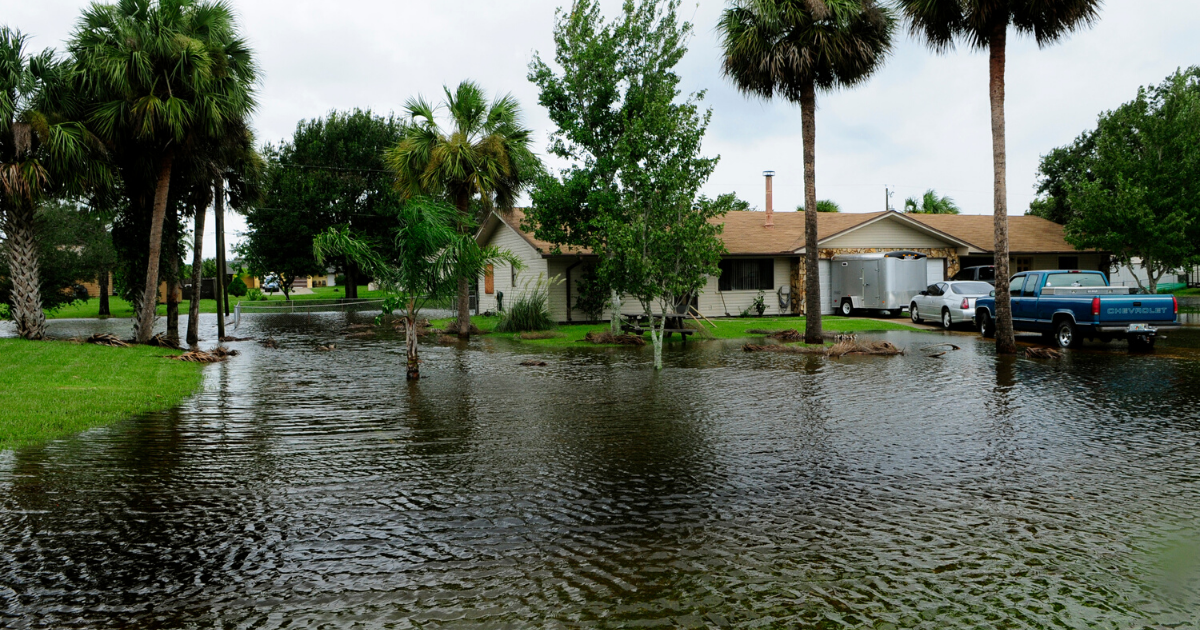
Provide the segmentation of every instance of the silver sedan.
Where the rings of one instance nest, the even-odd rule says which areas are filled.
[[[955,323],[972,322],[974,314],[976,299],[990,294],[994,289],[989,283],[978,281],[945,281],[930,285],[927,289],[914,297],[909,307],[911,319],[915,323],[920,323],[925,319],[937,319],[945,329],[950,329]]]

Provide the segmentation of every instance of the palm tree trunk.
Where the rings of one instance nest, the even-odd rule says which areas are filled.
[[[419,363],[417,337],[416,328],[416,314],[414,301],[410,300],[405,319],[406,351],[406,381],[419,380],[420,376],[419,371]]]
[[[179,272],[178,229],[179,219],[177,210],[173,207],[168,209],[169,214],[167,223],[169,227],[167,234],[170,240],[166,249],[169,258],[166,291],[167,315],[167,335],[169,339],[177,343],[179,339],[179,300],[177,296],[179,289]]]
[[[808,81],[801,89],[801,100],[805,201],[805,309],[806,313],[805,342],[809,344],[823,344],[821,314],[821,302],[818,261],[818,226],[817,199],[815,187],[815,87],[812,81]]]
[[[111,316],[110,305],[110,270],[106,267],[101,269],[98,274],[99,301],[98,316]]]
[[[41,340],[45,334],[45,316],[41,306],[39,279],[39,266],[33,206],[21,203],[8,208],[4,229],[8,239],[5,250],[7,254],[12,283],[13,316],[19,336],[24,339]]]
[[[159,266],[162,248],[163,227],[168,199],[169,187],[174,155],[169,151],[162,158],[155,194],[151,225],[146,281],[137,321],[136,342],[147,343],[152,336],[157,305],[157,297],[159,277]]]
[[[218,176],[214,182],[214,212],[216,232],[216,254],[217,270],[215,288],[215,296],[217,303],[218,325],[218,341],[226,336],[225,323],[228,312],[228,305],[225,295],[225,286],[226,266],[224,246],[223,221],[224,199],[224,181],[222,176]]]
[[[203,238],[206,209],[198,204],[195,210],[194,228],[195,232],[194,240],[192,274],[192,295],[189,304],[189,318],[186,336],[186,341],[189,346],[197,346],[199,341],[198,334],[198,329],[203,278]]]
[[[1012,354],[1016,352],[1010,297],[1010,276],[1006,188],[1006,157],[1004,105],[1005,99],[1004,86],[1007,23],[995,27],[989,41],[990,100],[991,104],[994,172],[994,224],[996,336],[997,353]]]
[[[471,326],[469,306],[469,284],[467,276],[463,275],[458,279],[457,336],[461,339],[466,339],[470,337]],[[469,199],[466,194],[458,193],[455,200],[456,207],[464,219],[464,226],[466,223],[466,218],[469,212]]]

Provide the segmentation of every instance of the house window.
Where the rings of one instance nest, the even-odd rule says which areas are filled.
[[[1033,257],[1015,257],[1013,261],[1016,273],[1031,271],[1033,266]]]
[[[719,262],[720,274],[717,288],[721,291],[756,290],[772,290],[774,286],[774,259],[766,258],[764,259],[726,259]]]
[[[490,264],[486,266],[484,280],[485,290],[485,294],[491,295],[494,294],[494,266]]]
[[[1079,268],[1078,265],[1079,264],[1077,256],[1060,256],[1058,259],[1058,268],[1065,270],[1075,270]]]
[[[518,274],[518,270],[516,265],[510,265],[511,275],[511,286],[515,289],[517,286]]]

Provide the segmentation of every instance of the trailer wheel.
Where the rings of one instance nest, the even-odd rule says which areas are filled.
[[[979,325],[978,326],[981,336],[985,338],[993,338],[995,335],[995,327],[990,314],[986,311],[981,311],[978,316]]]
[[[1056,344],[1062,349],[1078,347],[1082,342],[1082,338],[1078,335],[1075,324],[1069,319],[1062,319],[1056,325],[1054,334]]]
[[[840,306],[841,314],[846,317],[852,316],[853,311],[853,305],[850,299],[844,299]]]

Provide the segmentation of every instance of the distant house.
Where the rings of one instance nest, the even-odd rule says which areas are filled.
[[[803,313],[804,256],[806,249],[803,212],[773,213],[773,226],[767,226],[767,212],[737,211],[725,215],[722,239],[728,252],[721,261],[721,275],[711,277],[697,299],[699,311],[708,317],[739,314],[754,301],[761,290],[766,294],[767,315]],[[891,211],[870,213],[818,213],[818,246],[823,312],[833,313],[829,282],[829,259],[839,254],[909,250],[926,254],[930,284],[950,277],[962,267],[993,264],[993,217],[989,215],[913,215]],[[476,235],[479,242],[513,252],[527,267],[518,273],[503,263],[479,281],[479,311],[497,310],[496,294],[503,292],[506,302],[521,291],[526,281],[540,274],[565,280],[551,290],[550,309],[557,321],[579,321],[587,317],[577,309],[566,306],[575,302],[580,274],[597,259],[590,251],[568,248],[556,255],[552,244],[539,240],[521,228],[524,212],[516,210],[506,214],[492,213]],[[1078,251],[1063,240],[1063,226],[1034,216],[1014,216],[1009,219],[1011,272],[1035,269],[1066,268],[1108,270],[1108,257],[1095,250]],[[641,305],[630,301],[622,305],[623,314],[642,313]],[[781,298],[784,286],[790,290],[790,300]]]

